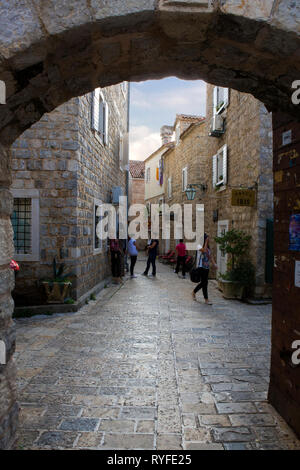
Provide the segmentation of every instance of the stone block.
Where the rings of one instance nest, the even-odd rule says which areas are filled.
[[[214,427],[212,431],[215,442],[246,442],[253,441],[255,438],[253,433],[246,427],[237,427],[227,428],[229,427],[224,428]]]
[[[13,199],[12,195],[9,190],[4,188],[0,188],[0,217],[3,216],[10,216],[12,212],[13,208]]]
[[[14,277],[14,273],[12,269],[8,268],[0,271],[0,296],[13,290],[14,284],[15,282]]]
[[[6,219],[0,218],[0,261],[1,265],[9,264],[14,255],[13,236],[13,231],[10,219],[4,218]]]
[[[221,2],[220,8],[222,12],[232,15],[241,16],[251,19],[268,21],[270,17],[273,5],[273,0],[265,0],[262,2],[259,0],[255,0],[247,1],[242,3],[238,0],[226,0],[225,2]]]
[[[122,16],[131,15],[139,12],[142,20],[142,12],[146,13],[150,12],[154,13],[156,5],[156,0],[129,0],[125,4],[123,0],[116,0],[112,3],[113,2],[107,2],[104,0],[92,0],[91,5],[93,16],[96,20],[100,20],[106,17],[115,17]]]

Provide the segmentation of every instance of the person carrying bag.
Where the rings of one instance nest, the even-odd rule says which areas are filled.
[[[198,267],[199,261],[197,264],[198,258],[198,252],[199,251],[196,251],[194,264],[189,274],[190,274],[190,278],[191,282],[199,284],[198,283],[200,282],[201,278],[201,268]],[[198,250],[200,250],[202,248],[200,244],[198,247]]]
[[[217,266],[213,257],[210,249],[209,238],[208,234],[204,233],[204,243],[203,248],[199,248],[199,257],[197,263],[197,268],[200,272],[200,282],[193,291],[192,296],[195,301],[196,299],[196,293],[202,289],[203,294],[205,301],[206,305],[212,305],[208,298],[208,280],[210,264],[210,261],[212,261],[216,269]]]

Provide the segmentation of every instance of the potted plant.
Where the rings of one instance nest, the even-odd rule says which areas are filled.
[[[58,267],[55,258],[53,260],[53,279],[47,279],[42,282],[43,287],[44,286],[47,298],[47,303],[52,304],[57,304],[64,303],[67,297],[70,288],[72,284],[69,278],[73,274],[71,273],[64,274],[65,265],[61,263]]]
[[[229,255],[229,259],[227,267],[227,271],[223,274],[219,274],[219,278],[218,280],[224,297],[230,299],[242,299],[243,297],[251,295],[255,282],[255,268],[248,256],[251,236],[242,231],[233,229],[214,239],[219,245],[221,251]]]

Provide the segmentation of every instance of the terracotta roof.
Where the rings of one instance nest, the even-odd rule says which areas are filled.
[[[131,160],[129,162],[129,168],[130,174],[132,178],[144,178],[145,166],[145,161]]]
[[[197,115],[192,115],[180,114],[176,114],[176,119],[175,123],[179,118],[181,120],[188,121],[192,123],[197,123],[202,121],[206,118],[205,117]]]

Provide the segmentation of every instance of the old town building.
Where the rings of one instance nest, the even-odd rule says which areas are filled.
[[[18,413],[16,394],[16,375],[13,357],[15,350],[15,330],[11,317],[13,309],[11,294],[14,283],[9,265],[13,252],[13,233],[10,220],[12,212],[12,198],[9,190],[12,177],[10,147],[21,134],[44,115],[70,99],[90,92],[97,86],[106,87],[125,80],[142,80],[175,74],[186,79],[203,79],[212,83],[249,93],[265,103],[274,113],[273,126],[279,136],[274,148],[274,170],[276,211],[274,237],[275,256],[274,275],[276,280],[275,299],[272,315],[272,351],[270,401],[300,435],[300,420],[299,369],[292,361],[293,351],[290,344],[299,337],[299,250],[291,251],[288,244],[291,216],[299,214],[299,127],[298,73],[300,60],[299,49],[299,2],[283,0],[254,1],[250,0],[218,0],[211,2],[188,0],[181,1],[167,0],[117,0],[113,2],[56,2],[58,7],[54,9],[54,2],[37,1],[33,2],[1,2],[1,58],[0,79],[5,81],[7,94],[6,104],[1,105],[0,138],[0,340],[5,347],[4,356],[0,369],[1,390],[0,397],[0,449],[10,448],[15,438]],[[291,140],[287,147],[282,143],[283,134],[292,130]],[[279,112],[289,113],[283,123]],[[230,438],[237,438],[236,432]]]
[[[148,227],[151,231],[151,206],[155,204],[158,208],[154,209],[160,211],[160,209],[165,200],[164,195],[165,192],[164,185],[165,172],[163,167],[164,161],[162,157],[165,152],[174,145],[171,141],[173,134],[173,130],[171,130],[171,126],[164,126],[161,131],[162,141],[162,145],[149,156],[145,160],[145,202],[149,219]],[[161,242],[159,245],[159,252],[163,252],[164,248]],[[148,237],[150,238],[150,232]]]
[[[206,155],[206,145],[205,118],[200,116],[193,116],[177,114],[173,128],[174,132],[174,141],[172,146],[163,153],[164,177],[164,197],[165,203],[171,207],[175,204],[179,204],[183,215],[184,204],[188,203],[185,191],[189,184],[196,183],[203,177],[203,167]],[[170,226],[171,230],[171,238],[162,240],[162,245],[166,253],[170,248],[173,252],[178,241],[174,235],[174,221],[171,216]],[[193,225],[195,229],[195,209],[193,212]],[[196,200],[193,205],[195,206]]]
[[[126,193],[127,146],[128,84],[126,83],[102,89],[98,88],[92,93],[71,100],[45,116],[14,142],[12,163],[13,173],[12,192],[14,199],[14,207],[12,221],[14,230],[15,258],[20,263],[20,271],[17,276],[14,294],[16,305],[39,305],[45,302],[44,291],[40,281],[52,277],[52,263],[54,258],[65,265],[65,271],[71,273],[72,287],[70,294],[77,306],[92,292],[99,290],[110,275],[106,240],[101,241],[96,235],[96,225],[100,221],[96,211],[101,204],[111,202],[118,204],[118,195]]]
[[[130,160],[129,163],[129,206],[131,205],[140,204],[144,205],[145,201],[145,165],[144,161]],[[144,250],[148,240],[140,238],[136,240],[136,245],[139,250]],[[135,218],[134,216],[130,216],[128,219],[129,222]]]
[[[252,236],[250,257],[255,266],[256,272],[255,297],[270,297],[272,282],[273,190],[272,165],[272,120],[264,105],[250,95],[240,93],[236,91],[207,85],[207,118],[193,116],[177,115],[174,125],[169,133],[169,149],[162,147],[145,161],[151,162],[154,168],[158,168],[159,158],[163,169],[163,191],[152,182],[154,189],[160,193],[153,199],[153,192],[146,193],[146,203],[161,200],[169,205],[180,204],[183,209],[184,204],[193,204],[193,229],[195,229],[196,211],[202,211],[201,205],[204,205],[204,230],[210,234],[212,248],[218,265],[218,272],[223,274],[226,270],[228,258],[219,250],[213,238],[233,228],[243,231]],[[171,240],[162,240],[161,244],[163,251],[174,250],[178,241],[173,232],[174,224],[171,220]],[[188,200],[186,190],[189,186],[195,188],[195,196],[192,202]],[[212,268],[209,275],[216,278],[216,270]],[[252,204],[244,195],[252,197]],[[231,199],[236,192],[235,202]]]
[[[207,182],[207,190],[204,197],[205,211],[205,230],[211,235],[212,247],[213,251],[216,255],[219,272],[224,273],[227,265],[227,259],[217,247],[214,241],[214,237],[233,228],[244,231],[251,236],[250,257],[256,268],[256,283],[255,296],[260,297],[269,297],[271,293],[273,259],[272,258],[273,188],[272,163],[272,118],[263,104],[250,95],[226,88],[216,87],[207,84],[207,114],[206,118],[207,156],[204,172]]]
[[[145,165],[144,161],[130,160],[129,163],[129,204],[144,204],[145,190]]]

